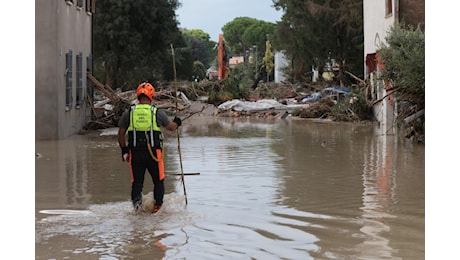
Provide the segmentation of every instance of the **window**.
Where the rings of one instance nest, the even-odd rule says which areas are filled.
[[[394,0],[386,0],[386,10],[385,15],[387,16],[391,16],[392,14],[392,1]]]
[[[85,4],[86,10],[86,11],[88,14],[92,14],[95,13],[95,0],[85,0],[86,2],[86,6]]]
[[[77,5],[76,5],[78,10],[81,10],[83,7],[83,0],[75,0],[77,1]]]
[[[72,54],[73,56],[72,50],[68,50],[70,52],[66,53],[66,65],[65,76],[66,80],[65,87],[66,92],[65,90],[66,99],[65,97],[66,105],[66,111],[69,111],[72,106],[72,99],[73,101],[72,92]]]
[[[65,1],[67,4],[68,5],[73,5],[74,0],[65,0]]]
[[[76,57],[76,63],[77,69],[76,67],[77,79],[76,98],[76,107],[78,110],[83,103],[84,98],[83,97],[83,70],[82,53],[80,52]]]

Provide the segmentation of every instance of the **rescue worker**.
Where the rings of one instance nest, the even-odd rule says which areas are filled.
[[[152,213],[155,213],[161,208],[165,191],[164,184],[165,173],[164,172],[163,149],[163,137],[160,126],[174,132],[182,123],[180,117],[175,117],[171,122],[164,111],[156,107],[152,104],[155,90],[152,84],[148,83],[141,83],[137,89],[136,95],[139,102],[123,113],[119,121],[118,142],[121,149],[122,161],[129,163],[132,184],[131,191],[131,198],[135,212],[142,210],[142,192],[144,181],[145,171],[148,170],[154,184],[153,193],[155,203]],[[126,139],[126,131],[128,138],[128,143]]]

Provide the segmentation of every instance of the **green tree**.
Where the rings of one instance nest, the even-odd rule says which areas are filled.
[[[253,64],[249,64],[249,56],[251,53],[257,57],[263,56],[258,53],[262,53],[265,48],[265,42],[269,36],[274,34],[276,26],[276,24],[247,17],[238,17],[224,25],[222,29],[225,40],[226,46],[229,50],[229,57],[236,55],[242,55],[244,58],[244,62],[246,70],[251,71],[258,71],[262,64],[262,62],[254,64],[254,68],[252,68]],[[259,76],[254,73],[250,74],[256,78]]]
[[[250,47],[250,48],[256,45],[258,49],[263,50],[268,39],[268,37],[274,34],[276,28],[276,24],[269,22],[257,20],[256,22],[247,28],[245,30],[242,35],[242,39],[243,45]]]
[[[187,45],[189,49],[190,48],[194,61],[200,61],[205,67],[209,67],[217,55],[217,51],[216,49],[217,43],[211,40],[209,34],[199,29],[195,29],[191,30],[187,29],[183,29],[182,34]]]
[[[94,15],[93,32],[93,53],[95,69],[99,74],[95,76],[113,88],[132,89],[141,81],[154,81],[171,77],[172,66],[170,49],[170,43],[180,46],[186,44],[181,40],[181,36],[174,11],[178,8],[178,0],[156,0],[152,1],[144,0],[97,0],[97,11]],[[163,64],[171,64],[167,66]]]
[[[200,81],[206,78],[206,69],[203,63],[199,61],[195,61],[193,64],[193,68],[192,77],[194,80]]]
[[[176,45],[180,47],[173,46],[175,49],[176,74],[177,79],[187,80],[191,79],[193,72],[193,68],[194,60],[191,49],[186,46],[185,40],[184,42],[182,37],[181,42]],[[173,72],[174,72],[172,60],[165,64],[164,69],[166,70],[165,75],[165,80],[173,80],[174,78]],[[166,57],[173,59],[169,54],[171,54],[171,50]]]
[[[245,46],[249,46],[251,53],[252,51],[253,58],[258,59],[266,48],[266,42],[270,36],[274,34],[276,28],[276,24],[269,22],[261,21],[257,20],[256,22],[245,30],[242,37],[243,42]],[[260,72],[259,68],[265,63],[259,62],[254,63],[253,59],[253,62],[250,66],[254,65],[255,76],[254,80],[256,80],[259,76],[257,72]]]
[[[244,53],[250,46],[245,44],[242,37],[246,29],[258,21],[254,18],[244,17],[238,17],[231,21],[227,23],[222,27],[222,31],[225,39],[226,45],[232,53]]]
[[[404,24],[394,24],[390,29],[385,39],[386,43],[381,46],[378,52],[380,57],[384,64],[384,68],[380,75],[381,79],[391,82],[394,89],[398,91],[395,93],[398,101],[409,103],[417,106],[417,110],[425,107],[425,35],[418,26],[415,30],[413,26],[404,26]]]
[[[278,24],[277,29],[272,41],[276,49],[285,50],[287,55],[291,60],[292,76],[297,79],[306,73],[310,71],[312,66],[319,67],[323,67],[329,54],[339,63],[340,69],[340,73],[339,77],[343,80],[344,76],[343,72],[347,70],[357,75],[362,75],[364,63],[362,58],[363,52],[363,15],[362,0],[274,0],[274,4],[275,8],[283,10],[284,14],[281,21]]]
[[[267,35],[273,35],[275,31],[276,25],[272,23],[255,19],[256,18],[242,17],[238,17],[224,25],[222,29],[226,44],[232,53],[238,54],[244,54],[256,45],[259,49],[263,50],[265,46],[265,42],[267,39]]]
[[[269,82],[269,78],[272,73],[273,73],[274,65],[274,56],[271,50],[271,46],[270,41],[267,40],[266,43],[266,48],[265,55],[263,59],[265,70],[267,74],[267,82]]]

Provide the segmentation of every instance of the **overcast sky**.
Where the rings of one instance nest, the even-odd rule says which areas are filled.
[[[180,23],[179,27],[189,29],[200,29],[209,34],[211,39],[216,42],[218,41],[218,36],[222,33],[221,29],[226,23],[230,22],[237,17],[248,17],[274,23],[281,20],[282,11],[276,11],[271,0],[179,0],[182,4],[182,6],[176,10],[177,18]]]

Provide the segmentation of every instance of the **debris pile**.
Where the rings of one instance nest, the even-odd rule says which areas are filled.
[[[173,116],[178,115],[183,118],[187,118],[194,114],[209,116],[238,117],[285,118],[289,115],[305,118],[323,118],[334,119],[339,115],[333,110],[339,99],[345,98],[347,93],[342,90],[335,96],[330,95],[326,98],[321,98],[321,86],[263,83],[259,83],[256,89],[252,89],[247,100],[234,99],[231,95],[212,95],[216,93],[225,93],[225,81],[221,80],[212,81],[207,80],[200,82],[190,82],[158,83],[154,84],[156,89],[154,103],[157,107],[165,110],[167,114]],[[119,90],[114,91],[109,87],[98,82],[92,75],[88,74],[88,79],[92,81],[98,91],[94,98],[96,100],[92,106],[93,112],[92,120],[85,125],[84,130],[93,130],[117,126],[119,118],[124,111],[137,102],[134,89],[123,92]],[[359,120],[359,117],[349,107],[341,119],[346,121]],[[306,98],[312,96],[316,99]]]

